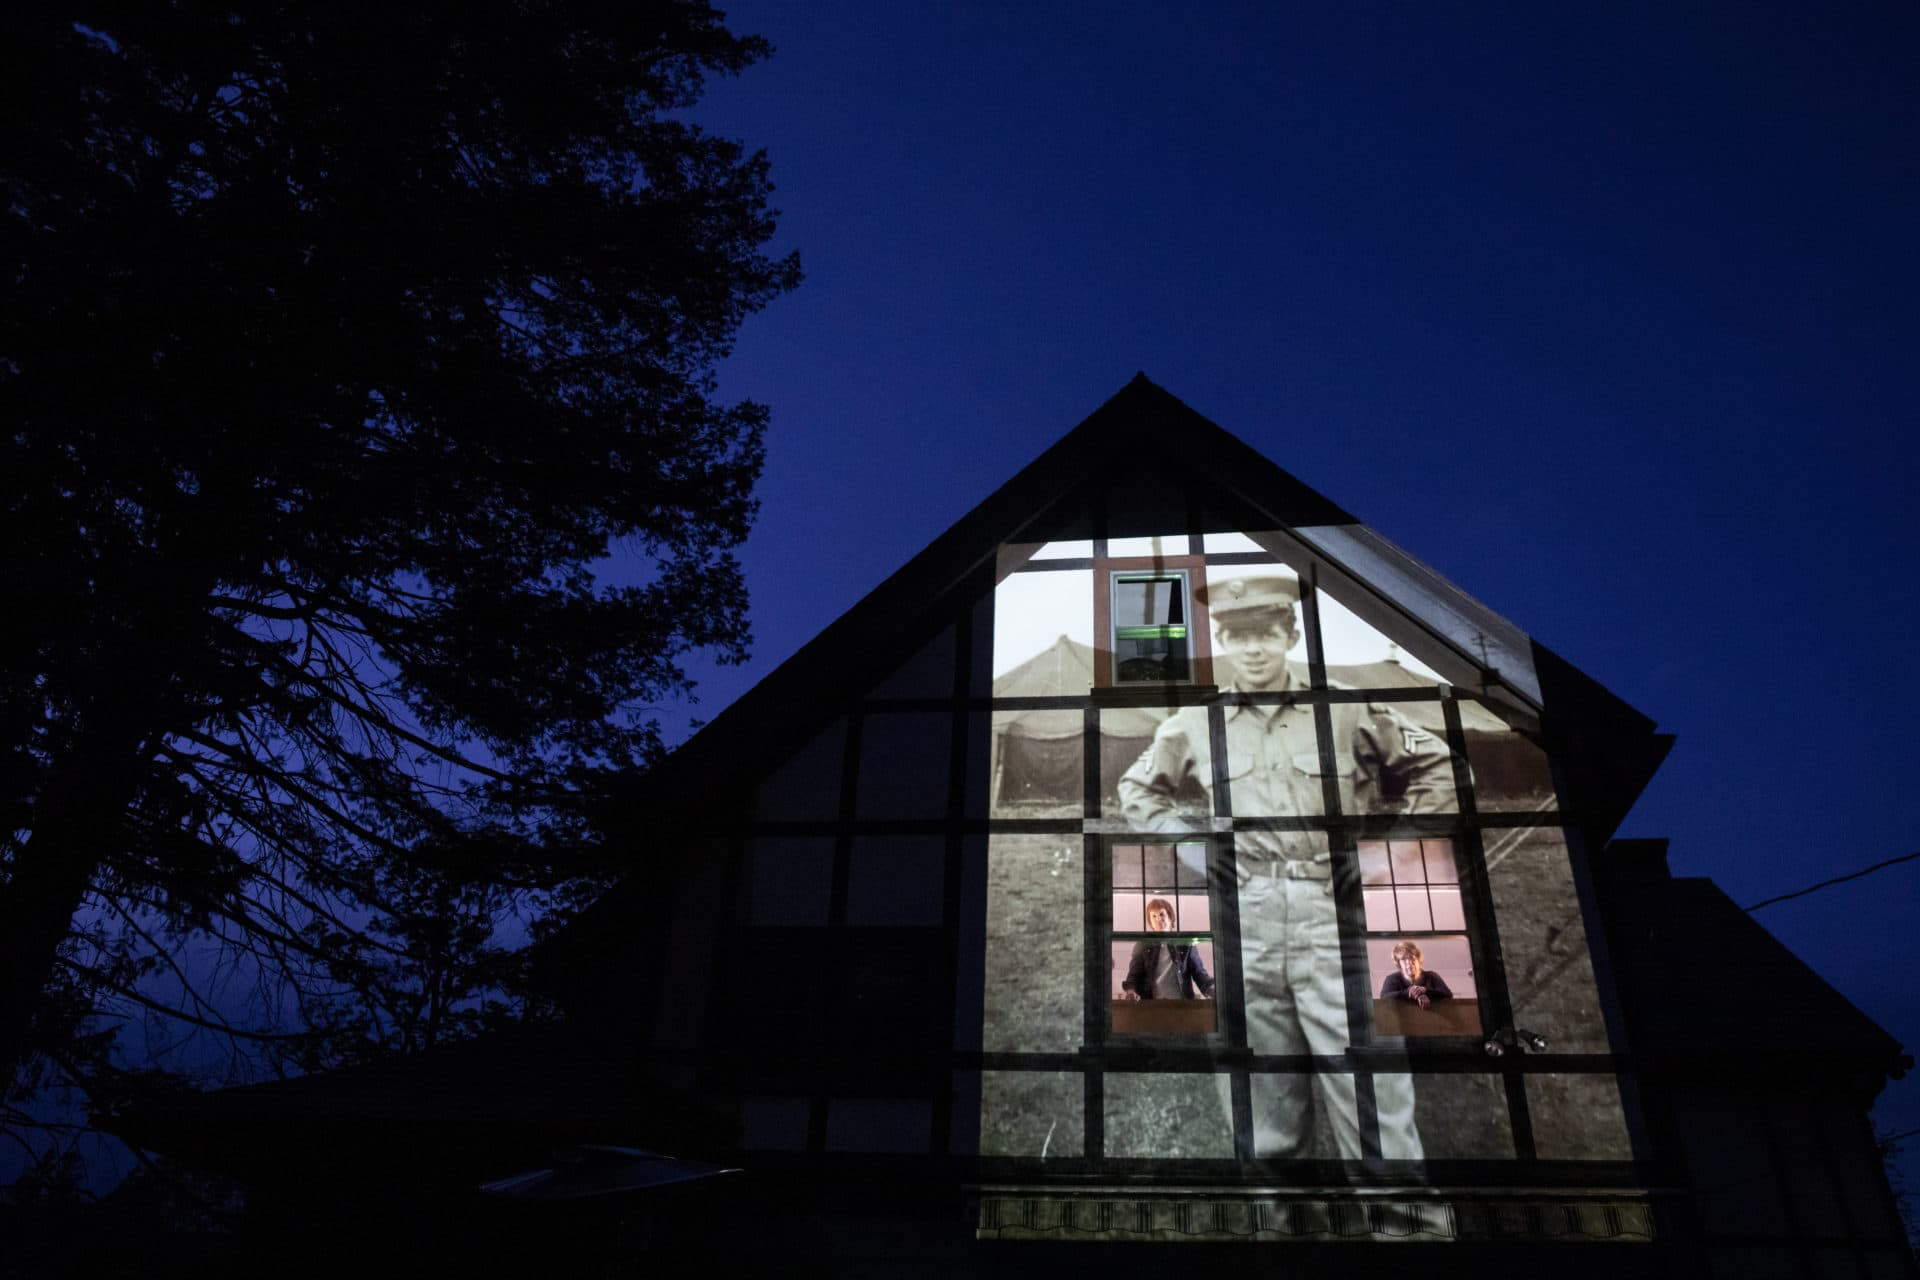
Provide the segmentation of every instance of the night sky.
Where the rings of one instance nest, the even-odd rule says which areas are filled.
[[[714,715],[1140,371],[1420,557],[1679,736],[1677,746],[1621,834],[1672,837],[1676,873],[1710,876],[1743,904],[1920,848],[1911,783],[1920,735],[1912,688],[1920,527],[1913,514],[1920,270],[1920,9],[1913,6],[1332,4],[1312,13],[1273,5],[852,5],[764,2],[729,5],[730,25],[772,39],[774,59],[712,90],[694,118],[771,154],[783,247],[801,251],[807,283],[748,324],[721,387],[773,408],[761,518],[744,556],[753,593],[754,661],[705,678],[700,716]],[[1920,861],[1759,913],[1758,919],[1910,1049],[1920,1049],[1911,921],[1920,898]],[[1920,1128],[1920,1072],[1885,1092],[1875,1119],[1884,1132]],[[1728,986],[1702,998],[1765,1000],[1727,956]],[[1903,1163],[1920,1186],[1919,1139]]]

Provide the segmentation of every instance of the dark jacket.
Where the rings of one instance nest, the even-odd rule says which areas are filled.
[[[1423,970],[1418,985],[1424,987],[1430,999],[1452,998],[1453,994],[1439,975],[1431,970]],[[1396,972],[1385,978],[1379,998],[1408,998],[1408,992],[1414,984],[1409,982],[1402,973]]]
[[[1210,997],[1215,987],[1215,981],[1206,968],[1197,947],[1175,944],[1171,944],[1174,971],[1178,977],[1183,999],[1193,999],[1195,986]],[[1134,944],[1123,989],[1133,991],[1143,1000],[1154,998],[1152,977],[1159,963],[1159,949],[1164,944],[1148,941],[1139,941]]]

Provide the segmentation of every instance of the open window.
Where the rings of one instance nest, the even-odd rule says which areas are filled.
[[[1110,998],[1112,1031],[1124,1035],[1191,1035],[1211,1033],[1217,1029],[1215,1001],[1214,907],[1209,880],[1207,843],[1196,841],[1180,843],[1115,842],[1109,846],[1112,871],[1111,961]]]
[[[1479,1036],[1482,1030],[1463,893],[1453,841],[1444,837],[1360,841],[1357,847],[1367,928],[1366,946],[1377,1034],[1394,1036]]]
[[[1095,629],[1098,648],[1094,684],[1099,687],[1208,684],[1212,681],[1210,636],[1205,607],[1196,589],[1204,579],[1203,559],[1191,556],[1110,558],[1095,561]]]

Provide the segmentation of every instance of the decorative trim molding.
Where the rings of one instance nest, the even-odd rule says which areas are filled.
[[[1554,1241],[1646,1243],[1654,1238],[1652,1213],[1645,1199],[1614,1193],[1587,1195],[1430,1196],[1345,1194],[1339,1196],[1205,1191],[1140,1191],[1120,1188],[1053,1191],[1029,1188],[981,1188],[978,1238],[985,1240],[1092,1240],[1178,1242],[1389,1241]]]

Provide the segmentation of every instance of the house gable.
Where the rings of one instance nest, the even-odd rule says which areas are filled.
[[[748,1140],[834,1151],[890,1115],[912,1150],[1009,1161],[1261,1160],[1239,1099],[1332,1046],[1258,1046],[1244,1011],[1263,1002],[1255,966],[1235,953],[1239,898],[1221,877],[1260,863],[1261,824],[1298,823],[1335,894],[1349,990],[1333,1016],[1351,1020],[1353,1053],[1452,1053],[1418,1088],[1422,1152],[1383,1150],[1379,1093],[1404,1089],[1409,1071],[1346,1070],[1317,1145],[1287,1150],[1285,1160],[1412,1159],[1492,1161],[1554,1157],[1627,1161],[1633,1152],[1612,1075],[1582,1061],[1549,1082],[1458,1069],[1490,1036],[1541,1035],[1562,1054],[1609,1055],[1608,1003],[1591,948],[1583,855],[1631,800],[1631,777],[1588,789],[1611,804],[1580,804],[1577,743],[1615,759],[1660,751],[1651,723],[1533,647],[1516,628],[1140,377],[704,729],[626,800],[639,870],[577,926],[548,968],[576,992],[632,965],[635,904],[672,901],[672,950],[717,957],[688,980],[615,998],[615,1012],[701,1079],[741,1098]],[[1210,925],[1197,950],[1237,991],[1199,1042],[1144,1044],[1117,1030],[1110,1002],[1137,919],[1115,920],[1114,863],[1140,842],[1118,788],[1172,715],[1205,704],[1237,678],[1234,655],[1203,653],[1193,686],[1113,688],[1112,633],[1094,634],[1108,567],[1177,564],[1194,606],[1241,579],[1277,572],[1297,584],[1295,759],[1350,750],[1326,738],[1365,718],[1367,733],[1422,742],[1449,797],[1445,813],[1397,820],[1391,777],[1333,786],[1304,813],[1264,812],[1250,789],[1195,826],[1191,857],[1212,860],[1212,882],[1178,902]],[[1398,944],[1417,939],[1461,992],[1444,1025],[1416,1026],[1376,1000]],[[1608,713],[1556,738],[1550,695],[1565,688]],[[1532,1121],[1531,1104],[1599,1119],[1570,1131]],[[1142,1074],[1137,1063],[1175,1049],[1192,1069]],[[1220,1073],[1220,1052],[1264,1056],[1263,1071]],[[784,1046],[770,1074],[739,1070],[765,1044]],[[748,1018],[751,993],[775,989],[780,1008]],[[1386,863],[1431,860],[1432,882]],[[1207,650],[1221,641],[1196,621],[1189,641]],[[1176,1134],[1155,1128],[1165,1115],[1193,1116]]]
[[[1228,535],[1252,530],[1285,544],[1360,618],[1413,639],[1415,649],[1453,685],[1500,705],[1504,716],[1554,735],[1591,844],[1604,844],[1672,743],[1648,719],[1340,508],[1141,375],[732,704],[638,784],[624,800],[650,824],[681,810],[697,813],[734,777],[767,773],[856,697],[916,656],[949,626],[972,632],[970,654],[978,652],[992,625],[972,608],[1027,554],[1050,542],[1190,533]],[[988,697],[987,682],[974,662],[967,695]],[[1548,703],[1567,712],[1540,720]]]

